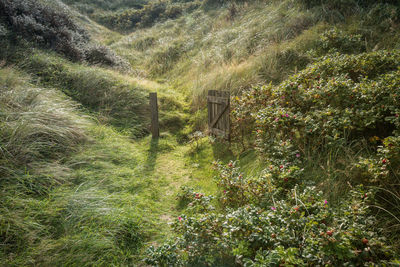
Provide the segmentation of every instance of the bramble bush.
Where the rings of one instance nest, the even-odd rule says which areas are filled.
[[[215,201],[224,204],[215,209],[213,201],[199,202],[205,196],[185,188],[182,196],[186,199],[191,199],[203,208],[178,217],[173,226],[178,235],[177,241],[173,244],[169,243],[158,248],[152,247],[148,250],[146,263],[159,266],[173,265],[178,266],[291,266],[295,265],[306,266],[359,266],[367,264],[387,264],[392,260],[394,254],[390,246],[385,245],[385,239],[374,226],[376,219],[370,215],[369,205],[374,199],[374,191],[367,191],[361,187],[353,188],[350,193],[340,204],[332,205],[324,198],[323,194],[313,187],[305,187],[293,184],[289,187],[283,189],[280,181],[283,177],[272,175],[277,171],[267,168],[263,176],[256,178],[245,178],[232,161],[229,165],[215,164],[221,173],[217,180],[220,191]],[[168,255],[168,261],[164,258]]]

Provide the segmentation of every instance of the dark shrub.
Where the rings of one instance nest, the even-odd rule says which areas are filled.
[[[103,45],[93,44],[94,45],[89,45],[86,51],[85,57],[87,61],[93,64],[112,66],[118,66],[124,69],[128,69],[130,68],[129,63],[128,63],[120,57],[107,47]]]
[[[0,0],[0,16],[4,23],[12,30],[14,38],[23,38],[36,43],[50,48],[65,55],[69,58],[75,60],[84,60],[84,55],[83,44],[89,43],[89,37],[85,30],[77,25],[68,14],[54,9],[31,0]]]
[[[50,6],[44,5],[32,0],[0,0],[0,22],[5,26],[0,28],[0,35],[6,36],[12,41],[16,42],[21,39],[36,43],[37,45],[54,50],[64,55],[68,58],[75,61],[82,61],[86,60],[91,63],[123,67],[129,67],[129,65],[108,48],[104,46],[90,44],[89,34],[83,28],[76,24],[67,12],[56,9]]]

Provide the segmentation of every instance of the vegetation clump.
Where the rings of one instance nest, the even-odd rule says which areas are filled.
[[[398,232],[399,210],[397,204],[400,198],[400,192],[397,187],[400,165],[398,153],[399,127],[399,67],[400,57],[398,51],[380,51],[376,52],[350,55],[336,53],[325,56],[315,63],[276,86],[270,85],[255,87],[234,100],[233,122],[236,129],[243,129],[248,135],[252,135],[253,145],[260,155],[263,168],[256,176],[249,177],[233,164],[215,164],[221,174],[215,179],[219,190],[215,201],[210,201],[211,197],[185,190],[183,194],[187,208],[174,225],[179,240],[169,247],[170,260],[176,259],[176,264],[193,265],[268,266],[291,265],[338,265],[391,264],[395,262],[397,248],[391,246],[393,231]],[[157,248],[149,248],[147,262],[160,262]],[[377,212],[385,219],[379,222],[373,215]],[[316,188],[326,190],[325,195]],[[385,231],[388,227],[392,229],[390,233]],[[158,249],[165,249],[167,244]]]
[[[19,39],[24,39],[33,43],[39,46],[44,46],[64,55],[68,58],[75,61],[87,61],[91,63],[125,68],[129,68],[128,64],[107,47],[102,45],[95,45],[90,42],[90,37],[86,30],[77,24],[73,19],[64,6],[60,6],[60,10],[56,9],[55,7],[31,0],[0,0],[0,13],[1,21],[6,27],[10,29],[6,35],[13,43],[18,42]]]
[[[282,186],[283,177],[274,175],[284,170],[266,170],[262,176],[246,178],[232,162],[227,165],[215,164],[221,173],[217,179],[219,190],[216,202],[210,202],[210,197],[184,189],[183,197],[189,208],[185,215],[178,216],[173,226],[179,237],[175,243],[167,243],[157,248],[152,247],[148,249],[147,263],[159,266],[171,265],[178,266],[201,265],[235,266],[324,265],[341,265],[390,264],[394,257],[392,248],[386,244],[386,240],[375,227],[376,219],[370,214],[369,207],[374,194],[360,187],[352,189],[351,193],[338,204],[330,203],[321,192],[312,187],[293,186],[289,188]],[[215,204],[221,205],[222,209],[216,209]]]

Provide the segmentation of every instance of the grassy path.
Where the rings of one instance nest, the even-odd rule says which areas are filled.
[[[176,196],[182,185],[187,185],[205,193],[215,193],[216,187],[213,181],[214,173],[211,167],[214,156],[213,148],[205,141],[201,149],[194,152],[190,144],[179,144],[174,136],[166,133],[158,140],[152,141],[150,136],[139,140],[134,140],[106,126],[95,125],[89,131],[96,140],[80,153],[74,157],[71,164],[80,165],[74,172],[75,182],[79,186],[66,188],[55,197],[57,202],[68,202],[74,199],[74,203],[80,203],[78,207],[73,209],[66,222],[73,218],[77,220],[87,220],[88,216],[98,218],[93,223],[89,232],[97,231],[101,236],[108,236],[108,232],[116,225],[125,225],[128,219],[134,221],[139,227],[138,231],[144,235],[145,246],[158,244],[173,236],[172,232],[168,223],[178,218],[180,212],[177,208],[177,201]],[[84,205],[88,209],[81,209]],[[71,234],[75,232],[71,228]],[[69,234],[67,238],[73,238]],[[87,237],[76,237],[82,239]]]
[[[155,243],[164,241],[167,238],[172,236],[168,223],[176,219],[179,215],[176,198],[181,186],[185,185],[197,188],[204,192],[210,193],[216,190],[212,179],[214,175],[210,167],[213,160],[213,155],[210,147],[205,146],[203,150],[199,153],[209,155],[206,157],[199,157],[195,153],[191,153],[192,148],[188,145],[178,144],[172,136],[167,136],[158,140],[152,140],[148,137],[133,145],[140,149],[142,155],[146,155],[144,164],[145,170],[142,174],[143,179],[146,179],[148,187],[143,189],[138,192],[137,197],[138,202],[145,210],[138,211],[149,225],[149,243]]]

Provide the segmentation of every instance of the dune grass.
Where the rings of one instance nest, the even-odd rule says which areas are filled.
[[[214,174],[210,167],[214,157],[212,147],[205,141],[199,151],[166,132],[162,133],[162,138],[155,141],[148,137],[134,141],[128,131],[124,133],[101,123],[79,110],[76,105],[61,92],[46,88],[37,89],[31,84],[28,76],[14,69],[2,68],[0,72],[2,110],[1,139],[1,191],[0,241],[2,245],[0,255],[3,263],[7,265],[110,266],[124,266],[140,264],[141,250],[148,244],[156,244],[174,235],[167,224],[176,219],[179,214],[176,197],[182,185],[194,187],[210,193],[215,191],[215,185],[210,181]]]
[[[98,42],[111,45],[119,55],[128,60],[132,66],[132,72],[122,73],[112,69],[71,62],[54,53],[31,47],[31,44],[15,40],[16,44],[2,38],[0,56],[4,63],[0,70],[0,216],[0,259],[5,265],[18,266],[34,265],[49,266],[121,266],[142,265],[143,250],[149,245],[158,245],[175,235],[167,223],[177,219],[181,212],[177,204],[176,195],[184,185],[208,194],[215,194],[218,190],[212,180],[215,173],[211,166],[212,161],[222,159],[225,163],[235,158],[246,175],[258,176],[265,167],[265,163],[256,152],[250,149],[242,153],[227,145],[202,139],[199,146],[187,142],[192,130],[203,130],[206,119],[204,94],[209,89],[229,90],[234,93],[243,91],[255,84],[277,83],[303,68],[318,57],[321,34],[337,26],[348,35],[362,34],[365,51],[398,47],[398,25],[381,19],[388,14],[385,10],[367,10],[347,16],[341,21],[329,21],[321,9],[305,9],[291,1],[256,1],[251,3],[235,4],[235,12],[227,5],[210,9],[200,9],[177,19],[159,23],[150,28],[138,30],[126,36],[106,29],[82,15],[78,18],[90,31]],[[327,193],[333,203],[348,189],[345,177],[351,177],[351,170],[342,167],[341,161],[346,160],[348,166],[356,162],[360,153],[370,153],[363,148],[335,147],[324,156],[306,159],[305,175]],[[148,120],[147,95],[151,90],[159,93],[160,123],[163,130],[162,137],[156,142],[147,135]],[[398,204],[399,197],[394,195],[394,204]]]
[[[159,23],[150,28],[139,29],[113,43],[112,47],[118,54],[127,59],[139,75],[153,79],[166,80],[189,95],[196,109],[204,104],[204,95],[207,90],[229,90],[235,93],[240,92],[254,85],[271,82],[277,84],[292,74],[304,68],[322,53],[314,53],[321,48],[320,35],[326,31],[337,27],[350,36],[360,34],[367,51],[398,48],[398,25],[395,21],[395,11],[390,5],[378,4],[373,7],[357,7],[351,12],[340,10],[326,10],[320,6],[308,9],[299,2],[287,1],[250,1],[246,3],[227,4],[209,9],[200,9],[174,20]]]

